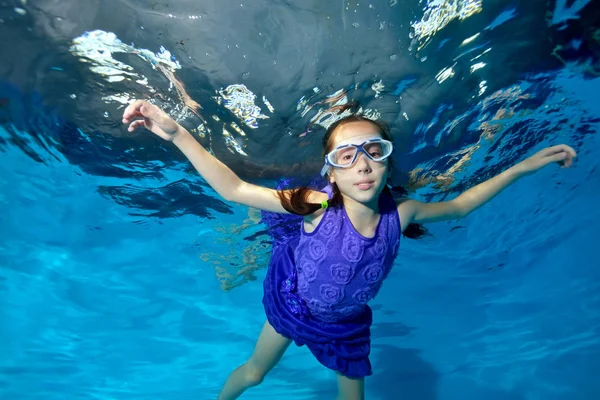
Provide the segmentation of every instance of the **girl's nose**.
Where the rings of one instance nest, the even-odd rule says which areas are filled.
[[[359,172],[369,172],[371,171],[371,167],[367,158],[363,153],[359,154],[356,163],[356,168],[357,166]]]

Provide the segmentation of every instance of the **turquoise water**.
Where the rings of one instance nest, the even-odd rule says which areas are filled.
[[[213,398],[229,371],[249,355],[264,318],[260,301],[264,268],[256,272],[256,280],[229,292],[221,291],[214,267],[198,258],[210,245],[212,253],[238,253],[247,245],[242,238],[261,232],[260,224],[246,229],[229,243],[220,243],[228,235],[212,231],[216,226],[237,225],[249,216],[246,208],[231,205],[231,212],[210,220],[189,216],[167,219],[152,219],[127,216],[132,211],[99,195],[96,188],[111,181],[89,176],[67,162],[37,163],[12,146],[2,154],[2,253],[2,399],[67,398]],[[600,213],[595,206],[600,187],[597,177],[599,136],[592,134],[582,139],[577,167],[566,171],[549,168],[512,186],[487,206],[462,221],[430,225],[434,237],[420,242],[405,240],[401,257],[373,305],[376,317],[373,332],[373,363],[376,373],[366,381],[368,398],[452,399],[456,398],[531,399],[595,398],[600,391],[597,383],[600,275],[595,250]],[[246,398],[331,398],[335,390],[333,374],[319,367],[305,348],[292,348],[262,386],[248,392]],[[584,101],[592,90],[575,77],[558,80],[582,106],[598,107]],[[580,107],[563,110],[577,119]],[[568,130],[556,133],[566,139],[573,136]]]
[[[70,116],[59,106],[45,106],[61,92],[23,89],[8,72],[3,76],[0,137],[0,312],[0,399],[214,399],[229,372],[249,356],[265,318],[262,308],[262,283],[272,241],[257,211],[222,201],[171,148],[146,137],[116,138],[105,132],[118,129],[87,110]],[[597,98],[600,82],[589,70],[590,61],[582,57],[546,71],[533,70],[505,81],[469,103],[454,106],[456,113],[448,118],[443,108],[452,109],[448,95],[413,125],[399,161],[402,167],[447,172],[461,158],[456,154],[477,147],[464,167],[453,174],[455,181],[448,187],[428,184],[411,194],[418,199],[437,200],[454,195],[545,146],[564,141],[579,152],[575,167],[564,171],[553,165],[514,184],[491,202],[463,220],[428,225],[431,235],[422,241],[403,240],[399,259],[377,298],[371,303],[374,313],[372,356],[374,375],[366,380],[367,399],[467,400],[600,399],[600,263],[597,257],[600,185],[600,108]],[[335,375],[318,364],[306,348],[292,347],[262,385],[247,392],[242,399],[330,399],[336,395]],[[245,148],[250,155],[247,164],[234,164],[239,155],[224,145],[214,150],[238,167],[268,171],[254,181],[273,186],[276,180],[268,168],[309,149],[318,152],[318,142],[298,128],[293,135],[256,136]],[[413,78],[403,76],[383,96],[393,100]],[[508,12],[481,22],[500,24],[514,14]],[[486,121],[495,126],[491,140],[481,139]],[[461,125],[459,145],[444,141],[456,134],[453,125]],[[103,90],[91,87],[87,96],[99,98]],[[252,147],[272,150],[272,155],[252,151]],[[356,96],[364,103],[366,95],[356,89]],[[74,124],[87,114],[92,121]],[[223,120],[240,121],[219,112]]]

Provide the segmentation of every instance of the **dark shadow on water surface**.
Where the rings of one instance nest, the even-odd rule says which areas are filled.
[[[419,349],[401,348],[389,345],[374,345],[371,352],[375,354],[373,365],[374,374],[366,380],[367,392],[374,394],[376,399],[387,400],[395,400],[399,398],[407,400],[437,400],[437,386],[440,375],[433,366],[421,358]]]
[[[366,378],[366,391],[367,397],[379,400],[396,400],[400,398],[404,400],[438,400],[437,387],[440,374],[434,369],[432,365],[422,359],[419,354],[419,350],[415,349],[400,348],[388,345],[375,345],[372,350],[375,355],[373,365],[373,375]],[[327,380],[310,381],[305,374],[295,373],[290,370],[282,374],[287,376],[283,379],[290,379],[290,383],[303,382],[313,390],[313,396],[308,398],[312,400],[333,399],[337,397],[337,384],[334,378]]]
[[[379,400],[396,400],[400,398],[404,400],[438,400],[437,389],[441,374],[429,363],[421,358],[419,349],[399,347],[387,344],[378,344],[385,338],[395,338],[400,340],[413,332],[414,328],[401,323],[374,323],[372,327],[372,338],[371,361],[374,374],[366,378],[366,391],[367,397]],[[303,398],[314,400],[337,398],[337,383],[333,373],[330,379],[319,379],[311,376],[307,371],[298,369],[291,369],[281,366],[277,366],[274,372],[279,378],[288,382],[291,387],[300,390],[310,389],[313,394]],[[314,374],[322,377],[320,370]],[[303,350],[308,351],[304,346]]]

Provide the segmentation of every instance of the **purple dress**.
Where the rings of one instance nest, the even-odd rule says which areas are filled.
[[[291,234],[284,235],[284,240],[275,240],[272,256],[264,282],[264,293],[263,302],[268,321],[278,333],[293,340],[299,346],[306,345],[321,364],[348,377],[361,378],[372,373],[369,359],[370,347],[370,328],[372,321],[372,312],[367,304],[378,292],[383,281],[389,272],[398,251],[401,234],[400,222],[395,201],[387,190],[379,198],[380,218],[374,238],[366,238],[356,231],[349,219],[343,206],[327,208],[316,230],[310,233],[304,231],[300,218],[296,217]],[[331,188],[327,187],[325,191],[331,196]],[[285,221],[285,217],[280,217],[279,221]]]

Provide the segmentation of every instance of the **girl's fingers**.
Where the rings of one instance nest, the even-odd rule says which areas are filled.
[[[562,151],[548,156],[548,162],[560,162],[564,161],[568,159],[569,155],[566,151]]]
[[[139,118],[143,118],[143,115],[138,111],[131,111],[130,113],[124,114],[122,119],[123,123],[128,123],[135,119]]]
[[[570,156],[574,158],[577,157],[577,154],[573,148],[567,145],[563,145],[565,144],[557,146],[561,151],[563,151],[567,152]]]
[[[133,118],[137,118],[142,117],[142,115],[140,111],[140,108],[144,105],[145,101],[141,100],[137,100],[128,105],[123,114],[123,123],[127,123],[133,119]]]
[[[124,117],[122,120],[122,122],[126,124],[131,122],[131,121],[136,119],[138,118],[142,118],[144,117],[140,114],[136,114],[138,115],[133,115],[127,118]]]
[[[558,153],[565,151],[564,145],[557,145],[555,146],[549,147],[545,149],[544,155],[547,156],[552,156]]]
[[[143,120],[136,120],[132,122],[131,123],[128,128],[129,133],[130,132],[133,132],[136,128],[145,126],[145,121]]]
[[[577,154],[574,149],[573,149],[569,147],[568,150],[570,154],[571,154],[573,158],[576,158],[577,156]]]
[[[567,157],[572,158],[576,158],[577,156],[576,152],[569,146],[565,145],[556,145],[558,146],[554,146],[544,149],[540,155],[543,157],[553,157],[558,154],[563,154]]]
[[[572,157],[568,157],[565,161],[565,167],[569,168],[570,167],[573,165],[573,159]]]

